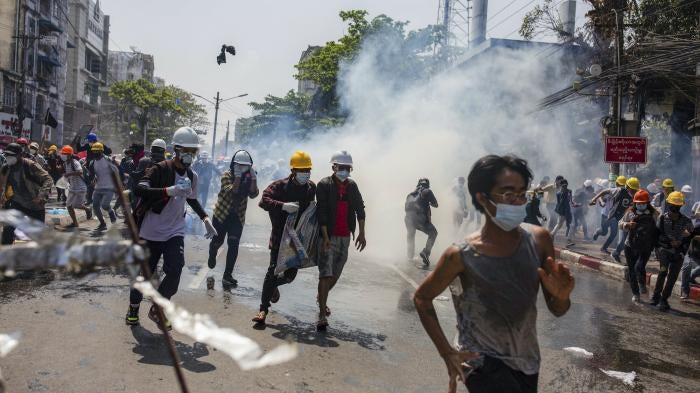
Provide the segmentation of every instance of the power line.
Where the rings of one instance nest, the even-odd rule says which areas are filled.
[[[510,2],[505,6],[499,10],[499,11],[492,15],[490,19],[492,19],[499,15],[501,13],[516,2],[519,0],[513,0]],[[488,24],[488,19],[487,22]]]
[[[538,0],[531,0],[520,8],[498,23],[493,26],[488,30],[487,29],[487,33],[489,33],[497,27],[504,23],[504,22],[508,20],[533,3]]]

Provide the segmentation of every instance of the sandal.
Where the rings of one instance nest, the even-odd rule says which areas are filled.
[[[266,320],[267,312],[263,311],[261,311],[251,320],[257,324],[265,324]]]

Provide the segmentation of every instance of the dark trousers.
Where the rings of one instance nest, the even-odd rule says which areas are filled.
[[[8,202],[5,208],[8,209],[14,209],[19,211],[31,218],[41,221],[42,223],[45,222],[45,209],[37,210],[31,210],[24,207],[16,203]],[[15,237],[15,233],[14,235],[15,228],[10,226],[4,226],[2,232],[0,244],[5,245],[10,245],[14,243]]]
[[[294,268],[286,270],[280,278],[274,273],[277,263],[277,259],[279,251],[278,249],[270,249],[270,264],[264,280],[261,300],[260,311],[268,311],[271,304],[271,299],[276,287],[290,283],[295,279],[298,269]]]
[[[584,239],[588,239],[588,229],[586,217],[587,212],[583,209],[574,209],[573,215],[574,217],[574,235],[579,226],[582,226],[583,233],[584,235]]]
[[[65,189],[61,188],[57,188],[57,201],[60,202],[65,202],[67,198],[66,195]]]
[[[423,250],[429,257],[430,255],[438,234],[438,231],[428,218],[409,215],[405,216],[405,223],[407,230],[407,255],[409,259],[413,258],[415,251],[415,235],[417,230],[422,232],[428,235],[428,237],[425,248]]]
[[[659,259],[660,269],[654,291],[654,298],[659,298],[666,300],[670,297],[675,283],[677,279],[683,263],[683,256],[682,254],[663,249],[659,249],[657,255]]]
[[[198,198],[202,206],[202,207],[206,207],[211,179],[199,179],[198,186],[197,184],[198,192]]]
[[[212,239],[209,246],[209,258],[215,258],[219,249],[223,244],[226,237],[228,246],[224,276],[232,274],[238,255],[240,239],[242,232],[243,226],[237,214],[232,213],[222,222],[215,216],[212,223],[217,232],[217,236]]]
[[[512,369],[498,359],[487,356],[486,355],[483,366],[473,371],[466,379],[466,385],[470,393],[536,393],[538,388],[538,374],[530,375],[524,374],[523,372]]]
[[[608,251],[607,250],[610,244],[614,241],[617,236],[619,228],[618,227],[618,221],[615,217],[609,218],[602,214],[601,219],[601,228],[595,232],[600,236],[606,236],[610,231],[609,237],[605,241],[601,249]]]
[[[624,250],[626,262],[627,262],[629,275],[629,284],[634,295],[639,296],[640,294],[640,287],[646,287],[646,265],[651,255],[652,249],[641,249],[625,246]]]
[[[164,297],[169,299],[177,292],[179,285],[182,270],[185,264],[184,255],[184,238],[181,236],[177,236],[164,241],[146,241],[149,252],[150,253],[148,263],[152,275],[155,275],[156,269],[161,256],[163,256],[163,271],[165,274],[158,288],[158,292]],[[132,288],[130,292],[130,304],[138,304],[143,300],[143,296],[140,291]]]

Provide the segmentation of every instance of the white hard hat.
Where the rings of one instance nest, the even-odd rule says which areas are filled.
[[[608,188],[610,183],[609,180],[605,179],[602,179],[599,184],[601,188],[606,189]]]
[[[332,155],[330,163],[335,164],[353,166],[353,162],[352,157],[346,150],[342,150],[337,152]]]
[[[591,187],[593,184],[592,180],[588,179],[584,181],[583,186],[586,187]]]
[[[206,151],[204,151],[200,153],[200,159],[208,159],[209,157],[209,153]]]
[[[693,191],[691,186],[689,185],[684,185],[681,190],[681,192],[686,193],[692,193]]]
[[[253,164],[252,158],[248,152],[244,150],[238,150],[234,155],[232,159],[232,162],[237,164],[246,165],[252,166]]]
[[[172,146],[178,146],[188,148],[200,148],[199,137],[195,131],[190,127],[180,127],[174,134],[172,140]]]
[[[151,145],[151,149],[154,149],[152,148],[156,147],[160,148],[164,150],[167,148],[166,142],[162,139],[154,139]]]

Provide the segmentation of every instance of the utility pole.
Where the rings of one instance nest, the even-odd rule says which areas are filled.
[[[220,95],[218,91],[215,100],[215,111],[214,126],[213,131],[212,150],[211,155],[213,161],[215,158],[215,154],[216,136],[218,117],[218,113],[220,101]]]
[[[228,155],[229,134],[230,126],[230,120],[227,120],[227,125],[225,141],[225,152],[224,156],[227,157]]]
[[[616,23],[615,42],[615,63],[617,70],[613,92],[611,99],[611,115],[613,123],[611,128],[608,129],[608,136],[622,136],[622,117],[621,113],[622,101],[622,82],[620,78],[620,70],[623,63],[624,37],[624,4],[625,0],[617,0],[614,10]],[[610,173],[616,175],[621,175],[619,163],[614,163],[610,165]]]

